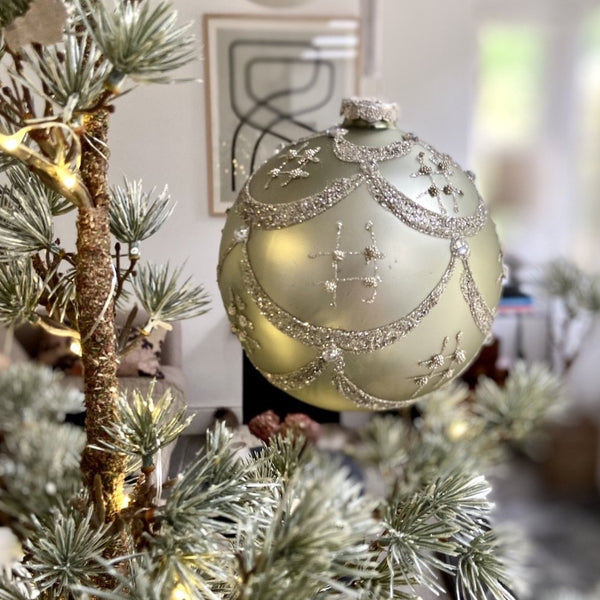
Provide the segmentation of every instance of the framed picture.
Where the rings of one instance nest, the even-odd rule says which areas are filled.
[[[221,215],[232,205],[248,176],[282,145],[325,128],[338,121],[341,99],[357,94],[360,68],[360,28],[358,19],[337,17],[277,17],[206,14],[204,19],[205,75],[208,138],[210,214]]]

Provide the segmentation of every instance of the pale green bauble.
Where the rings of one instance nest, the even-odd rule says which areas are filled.
[[[395,127],[395,107],[373,99],[350,99],[343,101],[344,126],[294,142],[261,166],[249,179],[229,214],[223,231],[217,279],[229,320],[250,361],[270,382],[303,401],[330,410],[382,410],[400,407],[452,380],[470,364],[490,332],[501,290],[503,269],[502,256],[493,223],[469,173],[462,170],[449,156]]]

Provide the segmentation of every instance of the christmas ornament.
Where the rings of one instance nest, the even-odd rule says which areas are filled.
[[[469,172],[416,136],[395,129],[396,106],[375,100],[354,98],[342,101],[343,125],[292,143],[262,165],[247,181],[229,214],[222,234],[217,280],[233,331],[237,335],[250,361],[271,383],[305,402],[332,410],[383,410],[402,407],[456,377],[474,358],[491,329],[503,277],[502,257],[494,226]]]

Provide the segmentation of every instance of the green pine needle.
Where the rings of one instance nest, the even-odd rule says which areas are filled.
[[[149,316],[151,323],[176,321],[192,318],[204,314],[210,301],[203,287],[192,285],[190,277],[180,285],[177,281],[182,271],[182,267],[177,268],[171,275],[169,265],[156,265],[149,263],[139,268],[137,275],[133,281],[133,287],[139,301]]]
[[[0,190],[0,248],[7,252],[26,254],[33,253],[43,250],[52,250],[54,237],[52,215],[46,196],[42,189],[33,178],[20,178],[17,182],[10,186],[3,186]]]
[[[5,573],[0,572],[0,600],[31,600],[32,596],[35,592],[32,585],[28,585],[24,582],[16,583],[10,580]]]
[[[154,8],[151,2],[135,2],[131,0],[116,2],[112,12],[103,0],[93,4],[88,0],[79,0],[78,7],[91,34],[107,59],[113,64],[112,80],[116,86],[124,75],[138,81],[161,83],[167,83],[173,81],[168,74],[192,61],[195,57],[195,39],[190,33],[191,23],[181,26],[176,25],[177,12],[169,2],[160,2]]]
[[[32,573],[33,579],[41,589],[50,591],[55,598],[70,597],[71,592],[79,586],[91,584],[93,576],[105,572],[99,561],[111,537],[107,526],[96,527],[92,525],[92,511],[83,516],[74,511],[67,515],[56,514],[46,522],[36,521],[37,534],[26,541],[26,549],[34,556],[25,567]]]
[[[564,389],[560,379],[543,364],[530,365],[519,361],[512,369],[503,388],[490,379],[482,379],[477,387],[475,409],[491,429],[495,430],[499,439],[510,439],[518,442],[525,439],[548,413],[558,408],[564,399]]]
[[[171,202],[167,187],[152,200],[151,197],[155,191],[143,192],[141,180],[131,181],[125,178],[124,187],[111,187],[110,222],[111,232],[118,241],[132,245],[146,239],[158,231],[174,210],[174,206]]]
[[[71,211],[75,208],[73,204],[55,191],[44,185],[38,177],[34,174],[22,163],[18,163],[7,171],[7,176],[13,191],[18,191],[21,195],[34,196],[47,204],[53,217],[65,214]]]
[[[105,442],[104,449],[129,456],[138,457],[142,460],[142,467],[150,467],[157,452],[171,443],[186,429],[193,417],[185,418],[186,408],[176,409],[174,405],[174,397],[168,388],[158,400],[153,399],[155,380],[150,383],[145,398],[137,388],[131,392],[131,397],[125,394],[121,395],[117,400],[120,420],[105,427],[106,432],[110,435],[110,440]]]
[[[49,312],[48,317],[60,323],[64,323],[68,309],[77,313],[77,305],[75,301],[76,295],[76,272],[75,268],[71,268],[59,274],[57,283],[54,288],[48,289],[48,293],[50,301]]]
[[[224,596],[216,592],[221,588],[230,588],[235,579],[235,572],[232,566],[236,563],[231,545],[215,536],[206,536],[199,530],[180,531],[174,535],[172,530],[167,530],[164,534],[153,539],[150,552],[152,560],[156,567],[154,578],[158,585],[167,589],[175,584],[187,592],[189,597],[200,600],[223,600]],[[197,559],[201,556],[202,560]]]
[[[495,600],[516,600],[510,587],[511,583],[507,578],[506,568],[501,558],[501,553],[496,537],[492,531],[487,531],[474,538],[465,550],[458,557],[456,585],[456,595],[459,600],[479,600],[483,598],[489,598]]]
[[[30,258],[19,258],[0,255],[0,323],[10,326],[15,326],[31,320],[38,306],[43,289],[43,283],[33,270]]]
[[[72,118],[73,111],[90,109],[95,105],[103,92],[105,82],[108,78],[111,67],[87,32],[78,32],[73,28],[64,34],[63,43],[49,46],[42,46],[38,53],[26,48],[22,51],[32,71],[22,75],[12,75],[25,83],[41,97],[52,104],[66,111],[68,120]]]

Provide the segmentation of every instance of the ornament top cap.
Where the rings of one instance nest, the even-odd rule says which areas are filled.
[[[398,116],[398,104],[390,102],[384,102],[376,98],[362,97],[350,97],[342,100],[340,114],[344,117],[345,121],[361,121],[369,124],[373,124],[382,122],[393,125],[396,121]]]

